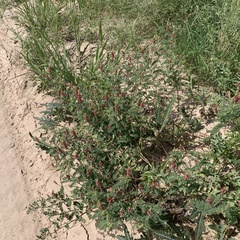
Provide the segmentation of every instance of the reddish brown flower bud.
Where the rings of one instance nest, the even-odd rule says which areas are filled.
[[[235,104],[237,104],[238,103],[240,99],[238,95],[235,95],[233,98]]]
[[[184,175],[185,180],[188,180],[189,179],[189,175],[187,174]]]
[[[77,96],[77,100],[80,104],[81,103],[83,102],[82,97],[79,93]]]
[[[129,178],[131,174],[131,170],[129,169],[126,170],[126,174]]]
[[[207,203],[211,204],[212,202],[211,198],[209,197],[207,197],[206,200]]]
[[[148,210],[147,213],[148,216],[150,217],[152,213],[151,214],[151,210]]]
[[[127,210],[129,212],[127,213],[132,213],[132,210],[129,206]]]
[[[74,137],[75,139],[77,136],[77,135],[74,129],[72,132],[72,134]]]
[[[114,198],[112,198],[108,197],[107,200],[108,203],[112,204],[114,202]]]
[[[125,95],[124,92],[121,92],[120,95],[121,98],[124,98]]]
[[[65,141],[61,144],[67,149],[67,145]]]
[[[71,175],[67,174],[66,177],[69,181],[70,180],[70,176]]]
[[[144,103],[142,101],[139,106],[142,108],[144,108]]]
[[[153,181],[151,185],[151,187],[155,188],[157,186],[157,182],[155,181]]]
[[[102,188],[102,187],[100,183],[101,182],[96,181],[96,185],[99,190],[103,189]]]
[[[105,95],[104,98],[105,101],[108,101],[109,99],[107,95]]]
[[[177,165],[173,162],[171,165],[171,169],[173,169],[174,170],[176,166]]]
[[[226,189],[224,188],[221,189],[221,193],[223,196],[226,192]]]
[[[120,210],[119,213],[122,218],[124,215],[124,211],[122,210]]]
[[[88,207],[87,210],[89,212],[93,211],[92,210],[92,208]]]

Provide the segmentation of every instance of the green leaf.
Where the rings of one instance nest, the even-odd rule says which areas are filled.
[[[125,239],[128,240],[133,240],[133,238],[131,237],[126,225],[124,223],[124,227]]]
[[[153,234],[159,237],[161,237],[161,239],[166,240],[180,240],[180,238],[178,238],[174,237],[174,236],[159,232],[160,231],[155,232],[157,231],[153,231]]]
[[[119,240],[126,240],[126,237],[125,236],[121,236],[119,235],[115,237]]]
[[[80,203],[76,201],[75,202],[74,200],[73,205],[77,207],[78,209],[83,210],[83,204]]]
[[[202,234],[205,230],[204,220],[205,214],[204,214],[201,212],[199,217],[198,220],[197,226],[195,232],[196,232],[195,239],[196,240],[200,240],[202,235]]]
[[[156,121],[157,125],[161,125],[160,129],[159,130],[159,134],[162,131],[166,124],[168,120],[173,107],[174,101],[175,103],[176,96],[174,96],[168,106],[167,109],[164,114],[163,118],[161,119],[159,110],[157,108],[156,117]]]

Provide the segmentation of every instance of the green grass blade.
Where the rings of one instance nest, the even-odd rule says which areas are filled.
[[[195,231],[196,233],[195,240],[200,240],[203,232],[205,231],[204,218],[205,214],[201,212],[198,220],[197,226]]]
[[[166,124],[168,120],[173,107],[174,103],[176,99],[176,96],[174,96],[171,101],[167,108],[167,109],[163,117],[163,122],[160,116],[159,110],[157,110],[156,119],[157,124],[162,126],[161,127],[159,130],[159,134],[162,131]]]

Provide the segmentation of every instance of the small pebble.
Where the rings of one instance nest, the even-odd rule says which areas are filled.
[[[15,147],[15,143],[11,143],[9,147],[11,148]]]

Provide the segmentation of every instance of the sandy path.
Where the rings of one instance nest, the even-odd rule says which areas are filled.
[[[38,223],[33,224],[32,216],[27,215],[25,209],[29,202],[32,198],[28,190],[29,188],[26,183],[26,179],[23,175],[23,167],[20,159],[17,155],[14,149],[14,145],[15,145],[11,136],[11,133],[7,125],[5,118],[6,114],[4,110],[2,105],[0,105],[0,130],[1,128],[0,137],[0,186],[1,184],[0,193],[0,238],[2,240],[30,240],[34,239],[38,231]]]

